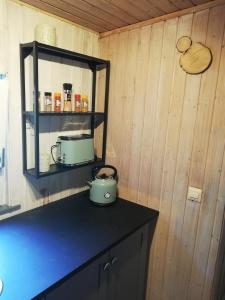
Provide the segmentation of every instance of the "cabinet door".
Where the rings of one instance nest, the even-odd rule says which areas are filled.
[[[111,265],[110,278],[109,285],[110,283],[109,295],[108,300],[122,300],[126,299],[133,300],[141,300],[145,298],[146,267],[149,249],[148,244],[149,238],[148,233],[149,235],[148,225],[137,231],[111,250]]]
[[[103,267],[104,263],[109,259],[104,255],[92,263],[84,269],[76,274],[71,278],[64,282],[63,284],[47,294],[46,299],[47,300],[100,300],[101,283],[102,283],[104,287],[104,278],[102,278],[102,282],[100,282],[100,271]]]

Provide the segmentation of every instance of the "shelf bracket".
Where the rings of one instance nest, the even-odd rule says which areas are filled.
[[[97,115],[95,116],[94,117],[94,127],[97,128],[103,121],[104,123],[105,117],[104,115]]]
[[[96,65],[91,63],[88,63],[89,67],[93,73],[96,69]]]

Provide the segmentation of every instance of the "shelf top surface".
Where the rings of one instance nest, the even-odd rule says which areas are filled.
[[[38,115],[43,116],[80,116],[97,115],[105,115],[105,113],[103,112],[89,112],[91,111],[87,112],[48,112],[40,111],[39,110]],[[33,115],[36,113],[33,111],[25,111],[27,112],[23,112],[27,115]]]
[[[71,171],[75,169],[82,168],[82,167],[91,166],[96,164],[100,165],[104,163],[105,162],[101,159],[99,158],[94,161],[88,162],[87,162],[68,167],[54,164],[50,166],[50,170],[47,172],[42,173],[40,172],[37,176],[34,168],[26,170],[26,175],[33,177],[38,178],[49,176],[55,174]]]
[[[65,280],[83,268],[97,257],[108,251],[112,247],[124,239],[130,234],[147,223],[156,219],[158,215],[158,212],[142,206],[120,199],[117,200],[112,206],[106,207],[98,207],[92,204],[89,200],[89,192],[85,192],[63,199],[4,220],[0,222],[1,249],[0,262],[0,276],[4,285],[4,289],[0,299],[7,300],[18,299],[29,300],[47,290],[53,288],[63,280]]]
[[[21,49],[26,52],[26,53],[25,57],[29,55],[35,48],[38,53],[48,54],[51,57],[63,58],[89,64],[96,66],[107,65],[111,64],[108,60],[104,60],[99,58],[93,57],[79,53],[64,49],[40,43],[36,41],[34,41],[29,43],[23,44],[21,44]],[[48,60],[47,58],[44,59]]]

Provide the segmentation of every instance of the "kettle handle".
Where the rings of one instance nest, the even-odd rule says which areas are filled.
[[[113,178],[116,179],[117,179],[117,170],[114,166],[108,165],[105,165],[101,166],[97,166],[92,169],[92,175],[93,179],[94,179],[96,175],[99,171],[101,169],[105,168],[109,168],[113,170],[114,172],[112,175]]]

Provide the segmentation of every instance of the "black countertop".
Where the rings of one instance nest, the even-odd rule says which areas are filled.
[[[87,191],[18,215],[7,219],[0,222],[0,279],[2,279],[4,286],[2,295],[0,297],[1,300],[29,300],[42,293],[56,284],[65,279],[86,266],[86,265],[118,243],[140,227],[157,217],[158,212],[124,200],[118,199],[114,205],[107,207],[98,207],[93,205],[89,200]]]

